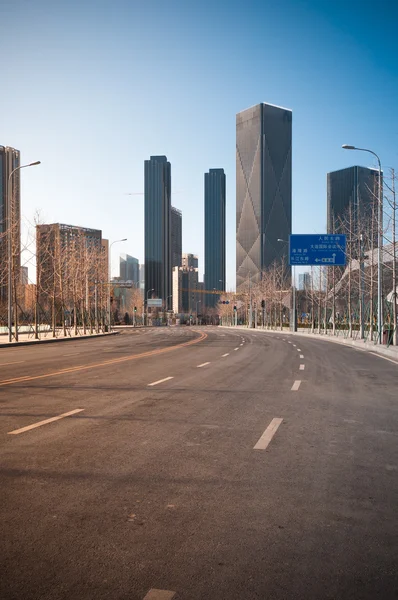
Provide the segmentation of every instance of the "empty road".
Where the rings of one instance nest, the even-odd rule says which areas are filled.
[[[0,349],[0,399],[1,515],[0,599],[5,600],[286,600],[398,599],[398,364],[354,349],[299,336],[211,327],[176,327],[130,330],[117,336],[27,347]]]

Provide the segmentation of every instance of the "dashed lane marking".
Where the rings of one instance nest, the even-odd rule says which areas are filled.
[[[299,388],[301,384],[301,380],[296,380],[293,385],[291,389],[291,391],[298,391]]]
[[[221,356],[223,357],[229,356],[229,353],[227,353],[223,355]]]
[[[207,362],[203,363],[199,365],[197,365],[197,368],[200,368],[205,366],[209,364],[210,364],[210,362]]]
[[[169,380],[173,379],[173,376],[170,376],[163,379],[153,382],[147,385],[150,386],[154,386]]]
[[[77,413],[84,411],[84,409],[77,409],[64,413],[58,416],[47,419],[25,427],[15,430],[7,433],[10,435],[17,435],[33,429],[52,422],[59,420]]]
[[[300,354],[300,359],[304,359],[304,355],[302,354]]]
[[[27,361],[14,361],[16,362],[12,362],[4,363],[0,364],[0,367],[6,366],[10,365],[19,364],[26,362]]]
[[[281,418],[273,418],[271,422],[266,429],[256,444],[253,449],[256,450],[265,450],[268,446],[282,422],[284,420]]]
[[[233,349],[236,351],[239,350],[239,347]]]
[[[151,589],[146,595],[143,600],[172,600],[177,592],[155,589]]]
[[[302,370],[304,370],[305,369],[305,365],[304,364],[300,364],[300,365],[299,369]]]

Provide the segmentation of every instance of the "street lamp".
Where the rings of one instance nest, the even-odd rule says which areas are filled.
[[[110,244],[109,249],[109,283],[108,304],[108,315],[109,329],[109,333],[111,330],[111,306],[110,297],[111,287],[110,289],[111,283],[111,249],[113,245],[113,244],[122,242],[127,241],[127,238],[122,238],[124,239],[116,240]]]
[[[295,267],[294,265],[290,268],[292,268],[291,276],[292,298],[293,313],[292,318],[292,331],[295,332],[297,331],[297,326],[296,303],[296,299],[295,276]],[[278,237],[277,242],[282,243],[288,244],[289,242]]]
[[[198,326],[198,304],[201,303],[201,300],[197,300],[199,301],[196,301],[196,326]]]
[[[381,184],[381,176],[382,172],[381,167],[381,162],[379,156],[371,150],[344,144],[341,148],[348,150],[354,150],[367,152],[375,156],[378,162],[378,173],[379,177],[378,184],[379,182],[378,191],[378,252],[377,256],[378,268],[378,343],[382,344],[383,313],[382,300],[382,226],[383,204],[383,200]]]
[[[148,313],[148,301],[149,295],[150,293],[155,291],[155,289],[153,288],[149,290],[148,289],[146,296],[146,308],[147,306],[146,315],[146,324],[148,327],[148,322],[149,318]]]
[[[8,319],[9,341],[11,344],[12,340],[12,270],[12,229],[11,206],[11,176],[17,171],[21,169],[41,164],[41,161],[37,161],[14,168],[9,174],[7,184],[7,211],[8,225],[7,229],[8,234],[7,238],[8,254]]]

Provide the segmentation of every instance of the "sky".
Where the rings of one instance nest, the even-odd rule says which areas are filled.
[[[112,241],[128,238],[112,248],[112,275],[118,275],[118,255],[123,252],[144,260],[144,160],[153,155],[167,155],[172,167],[172,204],[183,212],[183,252],[198,253],[201,274],[204,262],[204,173],[210,168],[224,168],[227,180],[227,289],[235,288],[235,113],[264,101],[293,110],[293,233],[324,233],[326,226],[326,172],[354,165],[377,166],[371,154],[341,150],[344,143],[372,149],[379,154],[384,170],[398,166],[398,5],[396,0],[287,0],[270,1],[116,0],[0,0],[0,53],[2,60],[0,106],[0,144],[19,148],[23,164],[37,160],[43,164],[22,171],[22,209],[26,263],[34,279],[34,248],[32,234],[35,222],[58,222],[101,229],[104,237]]]

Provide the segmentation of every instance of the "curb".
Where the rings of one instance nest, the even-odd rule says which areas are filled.
[[[260,333],[274,333],[272,334],[299,336],[303,338],[333,343],[355,348],[356,349],[385,357],[390,359],[398,364],[398,347],[393,349],[378,346],[378,345],[366,342],[348,339],[341,339],[332,336],[315,334],[300,332],[284,331],[278,331],[256,328],[258,329],[249,329],[243,326],[231,327],[223,326],[223,328],[245,330]]]
[[[34,339],[25,341],[8,343],[0,343],[0,348],[11,348],[23,346],[28,346],[41,344],[61,342],[67,342],[81,340],[86,340],[96,338],[117,335],[121,333],[118,331],[113,332],[98,334],[89,334],[85,336],[64,337],[60,338],[53,338],[36,340]]]

